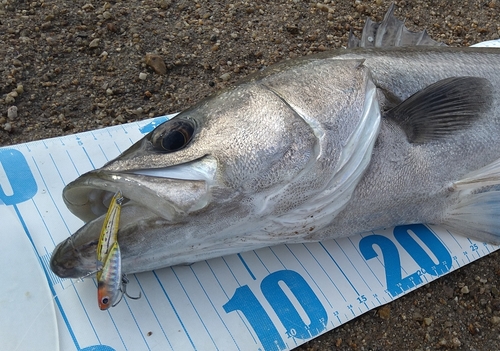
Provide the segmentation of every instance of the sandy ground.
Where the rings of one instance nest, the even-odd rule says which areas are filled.
[[[182,0],[112,1],[108,2],[52,0],[44,1],[0,0],[0,142],[2,146],[74,133],[180,111],[206,96],[255,71],[281,60],[346,46],[349,29],[359,34],[367,16],[380,22],[389,5],[390,1],[287,1],[201,1]],[[499,254],[492,255],[442,278],[384,307],[366,314],[298,348],[302,350],[426,350],[443,349],[472,350],[500,350],[500,294],[497,284],[500,273]],[[427,28],[432,37],[451,46],[464,46],[500,37],[500,1],[462,1],[460,7],[444,0],[397,1],[396,17],[406,20],[407,27],[414,30]],[[152,67],[146,64],[147,53],[160,55],[166,67]]]

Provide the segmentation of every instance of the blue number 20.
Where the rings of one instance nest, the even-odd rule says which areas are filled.
[[[328,318],[326,311],[317,297],[304,278],[294,271],[288,270],[282,270],[273,273],[264,278],[261,284],[262,293],[273,309],[287,331],[287,336],[303,339],[311,338],[319,334],[325,329]],[[285,343],[263,307],[248,286],[246,285],[237,288],[234,295],[223,307],[226,313],[238,310],[243,313],[262,343],[264,350],[282,350],[286,348]],[[283,282],[298,301],[309,319],[311,324],[306,325],[296,309],[279,284],[279,282]]]
[[[394,237],[422,269],[427,273],[438,276],[449,271],[452,265],[452,259],[450,253],[437,237],[424,225],[420,224],[395,227],[394,232]],[[388,238],[380,235],[372,235],[363,238],[359,244],[360,251],[367,261],[378,256],[373,247],[374,244],[378,245],[383,253],[387,285],[387,289],[392,296],[396,296],[401,293],[422,283],[421,275],[421,271],[417,271],[404,278],[401,275],[401,264],[398,250],[394,243]],[[412,238],[408,232],[410,230],[429,248],[436,257],[439,263],[434,263],[433,261],[421,246]]]

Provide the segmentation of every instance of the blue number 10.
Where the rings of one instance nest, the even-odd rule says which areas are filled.
[[[321,333],[326,327],[328,317],[325,309],[311,288],[301,275],[291,270],[282,270],[273,273],[264,278],[260,286],[264,296],[273,309],[287,331],[287,336],[302,339],[311,338]],[[223,307],[226,313],[238,310],[242,312],[254,330],[261,342],[265,350],[282,350],[286,348],[284,341],[265,310],[248,286],[247,285],[237,288],[234,295]],[[293,304],[278,283],[284,283],[297,300],[310,320],[310,324],[306,324]]]

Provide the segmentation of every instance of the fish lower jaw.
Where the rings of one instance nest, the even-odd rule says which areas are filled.
[[[88,194],[88,201],[90,210],[96,217],[100,217],[104,214],[106,214],[109,208],[111,200],[114,194],[113,192],[99,189],[93,189]],[[123,197],[122,205],[124,205],[131,201],[129,198]]]

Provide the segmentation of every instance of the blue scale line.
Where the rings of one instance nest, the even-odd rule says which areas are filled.
[[[247,329],[247,330],[256,344],[258,344],[258,343],[254,336],[252,331],[249,327],[247,323],[245,318],[242,318],[242,316],[239,310],[236,310],[237,313],[243,323]],[[220,281],[213,270],[208,261],[205,261],[207,264],[214,277],[218,283],[223,292],[227,299],[229,299],[229,295],[227,294]]]
[[[162,332],[170,347],[172,351],[174,350],[172,345],[165,331],[156,314],[139,280],[136,276],[135,274],[134,276],[140,288],[142,293],[152,312]]]
[[[66,150],[66,152],[72,165],[73,165],[74,169],[78,176],[82,175],[81,174],[78,170],[73,160],[73,159],[68,150]]]
[[[438,239],[448,251],[449,253],[454,252],[448,246],[435,231],[435,230],[428,225],[425,225]],[[455,236],[453,235],[452,235],[453,237]]]
[[[253,252],[261,263],[268,273],[272,273],[270,271],[264,263],[259,256],[256,251],[253,251]]]
[[[487,252],[485,255],[488,255],[490,252],[491,254],[491,252],[488,247],[488,245],[484,245],[484,248],[486,248]]]
[[[49,154],[49,155],[56,170],[58,174],[63,185],[65,186],[66,184],[59,170],[59,168],[58,168],[56,163],[53,158],[52,154]]]
[[[244,259],[242,257],[240,253],[237,254],[237,255],[244,266],[254,281],[255,279],[256,281],[256,278],[254,274],[252,272],[249,267],[246,263]]]
[[[39,262],[42,268],[48,283],[50,289],[57,306],[70,335],[77,350],[81,350],[81,349],[67,317],[62,307],[60,300],[55,291],[54,287],[51,282],[47,271],[45,266],[41,262]],[[37,258],[40,261],[40,258],[36,251],[35,245],[31,235],[23,218],[16,204],[14,204],[13,207],[30,242]]]
[[[193,342],[187,330],[178,313],[172,301],[166,291],[163,285],[156,272],[152,271],[159,284],[162,289],[164,294],[168,301],[178,320],[179,321],[184,332],[191,344],[194,350],[196,350],[196,347]]]
[[[102,148],[101,144],[98,145],[98,146],[106,160],[107,163],[109,160],[106,154]]]
[[[92,169],[96,169],[96,168],[92,160],[84,146],[82,146],[82,148],[90,163],[92,167]]]
[[[358,270],[344,250],[341,245],[338,244],[337,240],[334,240],[337,245],[340,249],[351,265],[354,269],[358,275],[368,288],[370,291],[371,293],[372,289],[371,288],[362,275]]]
[[[323,248],[330,258],[334,263],[351,286],[352,288],[356,293],[359,297],[359,293],[357,290],[348,278],[347,276],[336,261],[331,254],[326,248],[322,242],[319,242],[319,245]]]
[[[122,150],[121,149],[115,141],[114,140],[114,145],[115,145],[117,149],[120,154],[122,153]]]
[[[372,274],[382,287],[384,287],[384,284],[380,281],[378,277],[373,271],[367,261],[368,260],[363,259],[364,264],[365,264]],[[364,257],[363,256],[358,249],[354,244],[351,239],[352,238],[348,238],[348,239],[355,248],[358,253],[359,253],[360,257]]]
[[[302,244],[311,255],[311,256],[317,263],[328,278],[337,291],[341,296],[343,298],[346,303],[347,301],[345,297],[330,276],[325,269],[317,259],[310,251],[308,247],[304,244]]]
[[[77,289],[73,280],[71,280],[71,286],[69,287],[72,287],[78,299],[85,314],[90,325],[99,344],[102,344],[99,337],[97,332],[86,309],[84,304]]]
[[[144,334],[141,329],[134,314],[131,309],[128,301],[124,295],[123,299],[126,304],[131,316],[134,321],[137,328],[148,350],[152,350],[151,349],[149,345],[144,336]]]
[[[57,205],[52,194],[51,193],[50,188],[48,187],[44,177],[43,178],[42,173],[35,159],[36,158],[32,158],[36,168],[47,192],[56,210],[63,222],[69,233],[71,233],[71,232],[68,226],[64,217],[61,213],[58,206]]]
[[[320,287],[316,282],[316,281],[302,263],[296,256],[287,244],[285,246],[304,270],[312,281],[313,281],[317,288],[321,293],[326,301],[327,301],[331,308],[333,308],[333,307],[329,300],[323,291]]]
[[[61,284],[61,287],[63,287],[63,279],[55,275],[51,270],[47,269],[47,271],[51,280],[52,284]],[[45,266],[48,267],[50,266],[50,262],[49,253],[46,247],[44,245],[44,250],[46,254],[47,255],[42,256],[42,261],[45,261]],[[47,257],[45,258],[43,258],[43,257]]]
[[[241,287],[241,283],[239,282],[234,273],[226,261],[224,257],[221,257],[224,262],[231,273],[233,277],[240,287]]]
[[[446,230],[448,233],[450,235],[460,248],[460,249],[464,249],[463,248],[459,242],[456,238],[454,234],[453,234],[448,230],[446,228]],[[448,250],[451,252],[452,252],[452,250]]]
[[[206,332],[212,341],[212,342],[217,350],[219,350],[218,346],[217,345],[211,335],[205,323],[199,314],[191,298],[185,289],[177,274],[173,268],[170,268],[171,270],[174,274],[181,287],[189,301],[194,310],[203,326]]]
[[[221,316],[215,306],[205,289],[202,283],[201,283],[191,265],[189,267],[194,275],[205,295],[209,301],[214,311],[215,311],[219,318],[222,323],[231,337],[236,346],[238,350],[242,350],[241,349],[236,341],[234,337],[229,329]]]
[[[49,229],[45,220],[40,211],[33,198],[31,198],[31,200],[33,204],[39,215],[40,219],[41,219],[48,234],[54,247],[56,246],[54,239]]]

